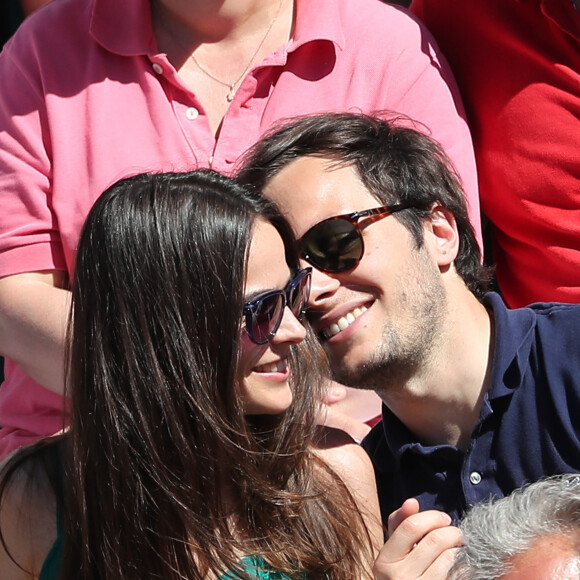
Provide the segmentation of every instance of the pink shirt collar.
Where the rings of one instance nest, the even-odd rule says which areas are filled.
[[[145,54],[153,55],[158,52],[151,24],[149,0],[93,0],[90,32],[94,39],[106,49],[116,54],[130,56]],[[295,0],[297,8],[295,33],[288,47],[288,52],[292,52],[304,44],[321,39],[331,41],[339,50],[343,50],[345,39],[339,12],[339,4],[334,0]],[[318,14],[333,14],[337,14],[336,18],[319,19]]]

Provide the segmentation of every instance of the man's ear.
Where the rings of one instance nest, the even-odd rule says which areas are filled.
[[[442,271],[446,271],[456,258],[459,247],[459,236],[455,219],[452,213],[440,204],[436,202],[432,206],[430,210],[430,215],[425,222],[425,242],[429,251]]]

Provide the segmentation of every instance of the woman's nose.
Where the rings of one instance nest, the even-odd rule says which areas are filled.
[[[279,328],[272,340],[272,342],[281,343],[290,343],[297,344],[304,340],[307,331],[303,325],[287,306],[285,307],[282,320]]]

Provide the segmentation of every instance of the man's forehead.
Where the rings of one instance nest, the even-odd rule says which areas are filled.
[[[318,154],[316,155],[305,155],[299,156],[290,160],[277,170],[275,174],[270,178],[267,185],[275,181],[281,175],[291,176],[296,179],[305,178],[311,178],[315,175],[322,175],[331,174],[337,171],[346,170],[343,172],[353,172],[356,177],[358,177],[358,173],[353,163],[340,159],[335,156],[329,155]]]
[[[338,163],[336,159],[316,156],[306,156],[295,159],[278,172],[264,187],[264,195],[275,202],[290,221],[298,235],[302,234],[312,225],[328,217],[375,207],[379,202],[364,185],[352,164]]]
[[[578,550],[578,532],[568,534],[561,534],[548,535],[537,540],[529,550],[522,554],[517,555],[512,561],[512,567],[509,573],[503,576],[501,580],[526,580],[533,578],[540,580],[577,580],[580,576],[580,556]]]

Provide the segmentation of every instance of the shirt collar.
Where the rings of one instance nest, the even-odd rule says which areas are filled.
[[[296,21],[293,41],[289,49],[290,52],[309,42],[319,40],[325,40],[330,41],[336,45],[338,49],[343,50],[345,43],[345,38],[342,24],[343,20],[341,3],[334,0],[295,0],[296,6]]]
[[[489,401],[504,396],[509,395],[522,384],[525,370],[528,366],[529,356],[533,340],[536,323],[536,316],[533,310],[528,308],[523,308],[511,310],[506,307],[501,297],[494,293],[487,293],[484,299],[484,305],[489,311],[493,321],[494,337],[491,380],[488,396]]]
[[[400,468],[402,456],[408,453],[420,456],[427,462],[433,461],[436,465],[452,465],[460,463],[463,457],[463,451],[451,445],[424,445],[417,441],[415,436],[394,414],[387,406],[383,404],[383,413],[381,422],[375,426],[363,441],[363,446],[369,451],[377,470],[385,472],[394,472]],[[377,441],[381,441],[379,445],[375,445]]]
[[[95,40],[105,48],[113,53],[125,56],[131,56],[147,54],[154,54],[157,46],[151,23],[151,16],[149,0],[93,0],[93,8],[90,29],[91,34]]]
[[[116,54],[130,56],[156,53],[156,45],[151,22],[151,14],[149,0],[93,0],[93,6],[90,31],[96,41],[108,50]],[[294,34],[288,50],[292,52],[307,43],[319,40],[331,41],[338,49],[343,50],[345,42],[340,6],[335,0],[296,0],[296,22]],[[320,14],[335,15],[336,17],[320,18]]]

